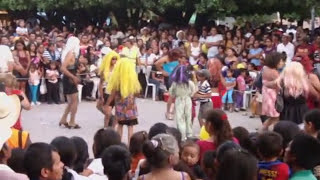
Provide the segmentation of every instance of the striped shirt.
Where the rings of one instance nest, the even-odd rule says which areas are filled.
[[[56,52],[52,53],[47,50],[43,53],[43,57],[51,61],[55,61],[60,60],[61,56],[62,55],[58,52],[60,51],[55,50],[55,51]]]
[[[211,87],[208,81],[206,80],[201,83],[200,81],[198,84],[198,94],[203,95],[207,94],[211,94]],[[211,101],[211,98],[199,98],[199,100],[198,98],[199,102],[203,102],[203,103]]]

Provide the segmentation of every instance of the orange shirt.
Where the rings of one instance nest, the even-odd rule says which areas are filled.
[[[141,153],[133,156],[132,155],[131,169],[131,173],[135,173],[136,167],[137,169],[138,164],[141,159],[145,159],[144,155]]]

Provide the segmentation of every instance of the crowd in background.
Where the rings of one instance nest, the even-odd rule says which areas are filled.
[[[95,159],[89,161],[87,144],[79,138],[56,137],[50,144],[29,142],[28,135],[24,135],[23,146],[26,151],[13,151],[11,159],[9,142],[2,147],[0,159],[4,170],[28,174],[29,179],[109,179],[113,180],[132,179],[195,179],[240,180],[271,179],[313,180],[319,177],[320,153],[320,143],[318,139],[320,87],[320,34],[314,33],[300,27],[286,27],[276,23],[253,27],[248,23],[243,27],[230,28],[226,26],[200,27],[156,27],[147,25],[140,29],[130,26],[123,30],[115,28],[101,28],[90,25],[82,31],[70,31],[67,27],[44,29],[39,24],[33,27],[22,20],[18,20],[11,24],[1,24],[1,34],[0,50],[10,49],[13,57],[2,57],[0,64],[0,73],[13,74],[16,78],[0,78],[4,83],[7,95],[19,94],[23,109],[30,109],[27,99],[31,100],[31,106],[40,105],[40,101],[59,104],[65,102],[63,91],[62,75],[60,71],[63,50],[68,37],[77,36],[80,40],[80,49],[76,71],[77,76],[81,79],[82,97],[89,101],[101,101],[111,107],[111,101],[104,97],[103,84],[108,83],[117,86],[115,78],[108,79],[111,73],[111,66],[120,67],[117,62],[131,61],[134,65],[136,74],[127,73],[131,76],[137,76],[142,87],[139,96],[143,96],[150,83],[155,86],[155,100],[167,100],[166,119],[175,119],[178,128],[170,128],[160,123],[154,125],[149,132],[133,132],[129,130],[129,147],[121,143],[122,131],[118,133],[111,129],[101,129],[95,134],[93,149]],[[245,111],[249,108],[251,117],[259,116],[264,124],[258,133],[250,133],[242,127],[231,129],[227,115],[221,109],[232,112]],[[200,137],[194,138],[192,127],[196,116],[202,129]],[[19,119],[14,125],[15,129],[22,130]],[[110,114],[106,113],[105,127],[109,125]],[[127,74],[122,73],[123,78],[130,79]],[[120,88],[122,97],[126,93]],[[133,111],[137,125],[136,112]],[[121,68],[115,68],[118,74]],[[197,105],[201,106],[196,113]]]

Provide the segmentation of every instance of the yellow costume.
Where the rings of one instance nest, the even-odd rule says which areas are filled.
[[[113,72],[109,80],[107,87],[107,91],[110,95],[112,91],[116,91],[121,93],[120,94],[123,99],[129,96],[130,95],[134,95],[140,92],[141,91],[141,87],[138,78],[135,68],[135,65],[130,58],[121,58],[116,64],[113,70]]]
[[[113,57],[116,57],[118,61],[120,59],[120,55],[114,51],[111,51],[110,53],[104,56],[101,64],[99,68],[99,74],[103,74],[104,80],[105,82],[109,82],[108,81],[110,74],[110,68],[111,62]]]

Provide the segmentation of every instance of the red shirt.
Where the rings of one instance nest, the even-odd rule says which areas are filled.
[[[214,151],[218,148],[216,143],[215,142],[211,142],[206,140],[201,140],[197,141],[197,145],[198,144],[200,148],[200,161],[205,153],[206,152],[212,150],[210,151]],[[236,142],[234,143],[239,144],[238,140],[237,139],[233,137],[233,142]]]

